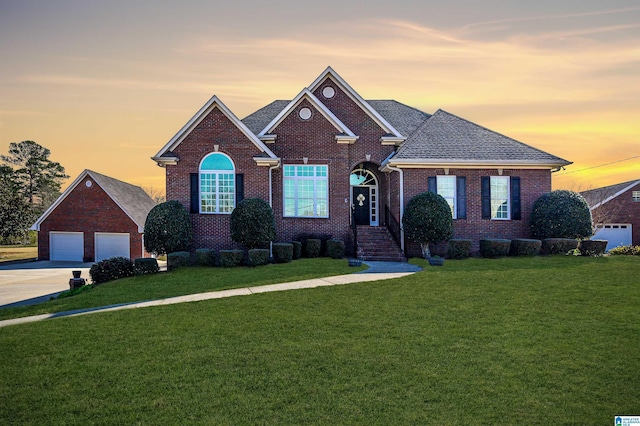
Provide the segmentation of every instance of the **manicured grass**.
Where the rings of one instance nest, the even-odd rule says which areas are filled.
[[[0,309],[0,320],[4,319],[110,305],[115,304],[158,299],[196,293],[303,280],[334,275],[348,274],[367,268],[365,267],[349,267],[347,259],[337,260],[326,258],[317,258],[313,259],[302,259],[286,264],[275,264],[252,268],[247,267],[233,268],[194,267],[178,269],[169,273],[132,277],[98,285],[91,290],[72,297],[51,301],[38,305]]]
[[[0,246],[0,263],[6,261],[26,259],[35,258],[37,257],[37,246]]]
[[[51,320],[0,329],[0,423],[13,424],[367,424],[571,424],[590,425],[613,424],[614,415],[640,413],[637,378],[640,365],[640,260],[632,257],[585,258],[561,256],[488,260],[447,261],[443,267],[427,267],[423,272],[395,280],[274,293]]]

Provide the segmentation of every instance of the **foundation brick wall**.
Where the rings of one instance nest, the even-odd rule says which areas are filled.
[[[74,232],[84,232],[84,258],[93,262],[95,255],[95,232],[117,233],[130,233],[130,255],[131,259],[142,257],[143,244],[142,235],[138,231],[138,227],[107,194],[97,183],[88,177],[81,181],[68,195],[50,214],[43,222],[38,233],[38,259],[50,259],[49,231]],[[91,188],[85,185],[86,180],[92,182]]]

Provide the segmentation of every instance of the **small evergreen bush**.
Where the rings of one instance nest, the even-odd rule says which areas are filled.
[[[273,255],[275,263],[287,263],[291,262],[293,258],[294,248],[293,244],[289,243],[274,243],[272,246]]]
[[[302,243],[299,241],[290,241],[293,247],[293,260],[301,259],[302,255]]]
[[[582,240],[579,245],[580,253],[584,256],[602,256],[605,252],[608,241],[604,240]]]
[[[150,274],[159,272],[159,268],[158,264],[157,259],[153,258],[138,258],[134,260],[134,274],[139,275]]]
[[[231,213],[230,226],[231,237],[233,241],[240,243],[250,249],[268,247],[269,243],[275,239],[275,218],[271,206],[265,201],[259,198],[246,198],[241,201]]]
[[[592,217],[591,212],[587,203],[583,196],[576,192],[564,190],[557,190],[542,195],[534,204],[530,219],[532,237],[537,239],[554,238],[571,238],[578,239],[588,237],[592,235]]]
[[[446,200],[440,195],[433,192],[427,192],[416,195],[412,198],[406,206],[402,220],[402,224],[406,237],[420,244],[424,258],[428,258],[431,256],[429,246],[430,242],[436,243],[449,240],[453,232],[453,221],[450,207]]]
[[[306,240],[305,247],[305,254],[307,258],[312,258],[319,257],[321,252],[321,240],[319,239],[311,238]]]
[[[345,245],[344,241],[336,239],[331,239],[327,241],[327,255],[334,259],[341,259],[344,257],[345,249]]]
[[[123,257],[115,257],[103,260],[92,265],[89,272],[94,284],[98,284],[134,275],[134,270],[133,263],[130,259]]]
[[[613,248],[607,252],[611,255],[623,255],[640,256],[640,245],[635,246],[629,245],[625,245],[627,246],[621,246]]]
[[[189,250],[193,236],[193,231],[191,221],[188,212],[180,202],[173,200],[159,204],[151,209],[145,221],[144,236],[144,242],[145,248],[148,253],[154,253],[158,255],[163,255],[168,253]]]
[[[215,266],[216,258],[214,249],[200,248],[202,249],[196,249],[196,264],[200,266]]]
[[[571,251],[577,249],[579,243],[576,239],[562,238],[548,238],[543,240],[542,239],[541,253],[545,255],[562,254],[566,254]]]
[[[467,239],[450,239],[448,246],[447,257],[451,259],[465,259],[469,257],[472,243],[472,241]]]
[[[506,256],[509,254],[510,247],[511,241],[507,239],[484,239],[480,241],[480,253],[482,257],[489,258],[494,258]]]
[[[191,256],[189,252],[185,251],[181,251],[177,252],[172,252],[167,255],[167,270],[171,271],[177,268],[191,265],[192,264],[191,260]]]
[[[269,249],[248,249],[248,264],[253,267],[267,264],[269,260]]]
[[[542,241],[533,239],[515,239],[511,241],[510,250],[510,256],[534,256],[539,254],[542,246]]]
[[[220,250],[219,254],[220,256],[220,265],[223,267],[231,267],[240,266],[242,263],[244,255],[244,250]]]

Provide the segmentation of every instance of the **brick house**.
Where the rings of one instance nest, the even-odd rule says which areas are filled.
[[[592,239],[602,239],[608,241],[607,250],[621,245],[640,245],[640,180],[635,180],[582,192],[591,210],[596,230]]]
[[[84,170],[63,193],[35,223],[31,229],[38,231],[38,258],[42,260],[48,259],[54,261],[97,261],[116,256],[121,256],[133,259],[145,256],[143,240],[144,225],[148,213],[156,204],[142,188],[121,181],[90,170]]]
[[[363,240],[372,232],[389,253],[381,258],[394,258],[392,238],[405,254],[420,255],[405,239],[399,226],[405,205],[411,197],[427,190],[437,191],[450,203],[454,220],[454,237],[473,239],[476,250],[479,239],[487,237],[529,237],[528,219],[532,204],[541,194],[551,191],[551,173],[569,162],[441,110],[430,114],[392,100],[365,100],[330,67],[292,100],[276,100],[240,121],[216,96],[212,97],[152,159],[166,169],[167,200],[177,200],[190,209],[195,231],[194,247],[223,248],[232,247],[229,231],[229,214],[243,197],[259,197],[271,203],[276,219],[277,241],[287,241],[303,234],[329,235],[342,239],[350,246],[353,240],[350,224],[354,221]],[[360,256],[371,259],[375,254],[361,251]]]

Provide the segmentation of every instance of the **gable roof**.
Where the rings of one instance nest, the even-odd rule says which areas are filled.
[[[438,110],[417,129],[411,135],[400,147],[395,155],[385,161],[392,166],[396,165],[422,167],[429,165],[438,166],[465,167],[463,166],[534,167],[554,168],[571,164],[570,162],[461,118],[442,110]]]
[[[255,135],[259,134],[290,102],[290,100],[276,100],[241,120]]]
[[[149,212],[156,204],[142,188],[101,174],[87,169],[85,169],[63,193],[34,224],[31,229],[39,231],[42,223],[87,176],[99,185],[107,194],[120,208],[138,227],[139,232],[144,232],[144,227],[147,216]]]
[[[339,75],[329,66],[325,69],[323,73],[319,75],[309,87],[309,91],[313,92],[328,78],[330,79],[350,98],[385,131],[391,136],[397,138],[403,138],[407,136],[402,134],[381,115],[366,101]]]
[[[161,166],[168,164],[175,164],[179,159],[171,153],[211,111],[217,108],[261,151],[260,158],[266,157],[277,160],[276,155],[240,120],[235,115],[235,114],[225,106],[215,94],[176,134],[155,156],[151,158]],[[268,154],[265,157],[262,153]]]
[[[394,100],[367,100],[366,102],[370,105],[400,132],[405,136],[408,137],[428,119],[432,115]]]
[[[625,182],[591,190],[581,192],[581,194],[585,199],[592,210],[608,202],[631,189],[635,186],[640,184],[640,180],[635,180],[633,181]]]

